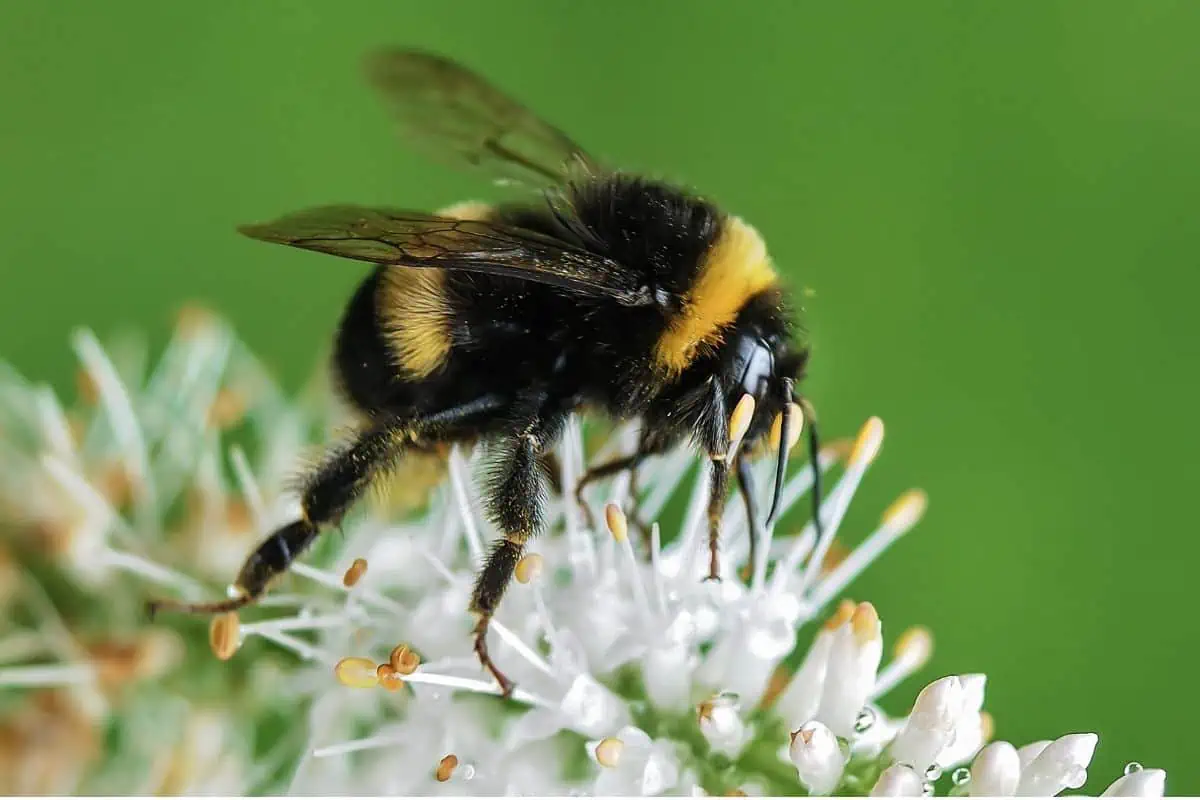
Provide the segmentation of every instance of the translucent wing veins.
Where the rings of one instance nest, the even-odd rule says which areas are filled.
[[[539,188],[565,182],[578,167],[595,170],[590,158],[567,136],[473,71],[444,57],[415,50],[389,49],[375,53],[366,60],[367,77],[383,98],[405,139],[432,155],[448,156],[452,160],[485,170],[501,180],[515,181]]]
[[[612,260],[533,231],[484,221],[450,219],[415,212],[345,205],[321,207],[293,213],[266,224],[242,226],[239,230],[251,238],[378,264],[469,271],[516,278],[552,285],[587,296],[612,298],[622,305],[637,306],[654,304],[653,292],[636,274]]]

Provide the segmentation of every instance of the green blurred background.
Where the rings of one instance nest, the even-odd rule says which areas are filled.
[[[852,589],[878,605],[890,636],[919,621],[935,630],[939,648],[922,681],[948,672],[987,671],[998,736],[1020,743],[1079,729],[1101,733],[1090,789],[1116,776],[1127,759],[1167,768],[1171,793],[1200,792],[1192,740],[1196,707],[1194,584],[1200,541],[1195,534],[1195,365],[1200,349],[1193,322],[1200,247],[1200,2],[815,3],[283,2],[185,4],[128,1],[70,4],[8,2],[0,5],[0,356],[69,391],[74,370],[67,332],[82,323],[104,334],[135,326],[163,339],[179,303],[197,298],[220,309],[293,388],[308,376],[362,267],[239,239],[233,226],[311,204],[350,200],[428,208],[498,193],[467,176],[423,163],[396,145],[383,111],[358,77],[359,58],[371,45],[398,43],[437,49],[477,67],[609,161],[686,181],[760,227],[793,286],[815,291],[807,306],[817,349],[810,384],[827,432],[850,435],[870,413],[888,422],[889,438],[847,526],[864,532],[892,496],[914,484],[930,491],[927,521]]]

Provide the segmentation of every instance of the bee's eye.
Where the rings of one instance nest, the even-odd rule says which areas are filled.
[[[765,341],[755,335],[744,335],[739,340],[735,358],[734,373],[738,378],[739,394],[748,393],[757,398],[761,398],[774,372],[774,353]]]

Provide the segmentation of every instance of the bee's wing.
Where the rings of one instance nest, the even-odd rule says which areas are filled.
[[[239,230],[251,238],[378,264],[465,271],[517,278],[550,285],[581,295],[610,298],[625,306],[653,305],[653,293],[640,276],[616,262],[548,236],[529,230],[489,222],[452,219],[399,210],[342,205],[321,207],[298,212],[264,224],[241,226]]]
[[[366,70],[371,83],[379,90],[399,125],[402,136],[431,155],[484,170],[501,182],[515,182],[538,188],[564,183],[576,170],[597,171],[594,163],[572,140],[475,73],[444,57],[413,50],[388,49],[374,53],[367,59]]]

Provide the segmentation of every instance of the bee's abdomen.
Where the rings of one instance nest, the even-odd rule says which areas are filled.
[[[379,268],[361,284],[346,307],[336,338],[333,357],[333,368],[337,384],[349,401],[362,412],[374,412],[388,407],[395,392],[397,376],[391,361],[387,342],[380,323],[378,297],[385,268]]]

